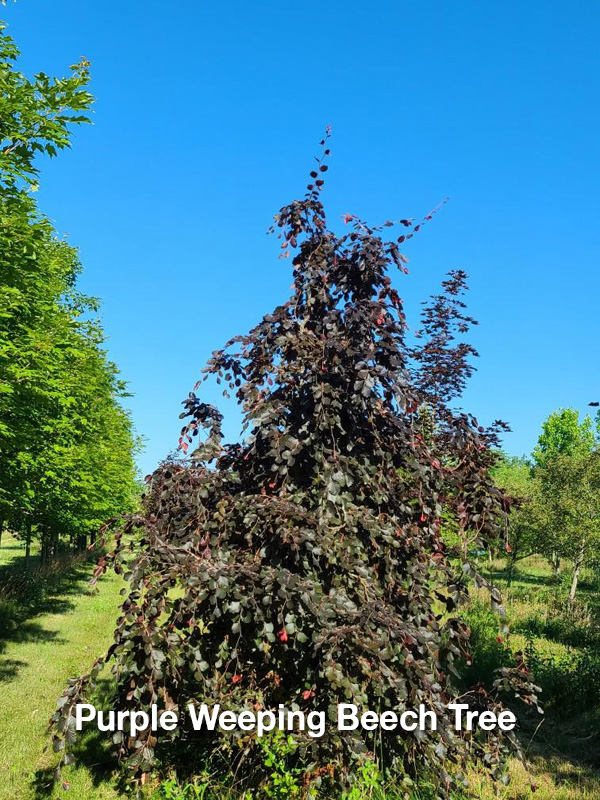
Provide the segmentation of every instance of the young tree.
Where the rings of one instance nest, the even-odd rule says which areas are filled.
[[[598,446],[592,420],[588,415],[580,422],[578,410],[570,408],[556,410],[544,421],[538,443],[533,453],[535,464],[534,472],[537,502],[533,509],[538,528],[541,533],[539,551],[547,555],[558,576],[562,557],[573,560],[574,566],[569,602],[573,603],[581,569],[588,555],[593,553],[594,537],[584,522],[585,512],[583,508],[578,513],[575,509],[578,503],[585,504],[586,490],[579,491],[573,481],[581,477],[588,486],[594,483],[594,462],[593,455]]]
[[[511,457],[503,453],[491,472],[496,484],[506,492],[511,501],[511,512],[506,521],[506,536],[504,549],[507,555],[509,579],[510,584],[517,562],[535,553],[544,552],[547,542],[544,534],[548,527],[544,525],[545,512],[540,497],[540,487],[534,476],[532,463],[526,458]]]
[[[573,561],[573,571],[568,601],[573,605],[582,568],[586,565],[596,566],[600,559],[600,450],[595,447],[589,450],[582,448],[569,453],[561,453],[546,461],[538,470],[542,496],[547,512],[547,526],[551,533],[552,547],[559,556]]]
[[[537,466],[541,466],[558,455],[569,455],[579,451],[588,452],[594,447],[596,441],[594,433],[592,420],[588,414],[580,423],[579,412],[575,409],[569,408],[561,409],[551,413],[542,426],[542,431],[532,455]]]
[[[351,783],[355,763],[376,752],[383,768],[395,775],[428,773],[445,793],[461,775],[454,765],[470,755],[482,755],[494,773],[499,774],[507,742],[496,732],[463,737],[455,731],[446,705],[457,695],[454,677],[469,648],[469,630],[453,612],[465,600],[473,568],[462,545],[450,551],[439,532],[442,509],[450,507],[463,543],[496,540],[501,533],[505,499],[489,478],[497,430],[484,430],[471,416],[451,411],[447,400],[459,392],[469,371],[468,349],[453,342],[467,324],[461,312],[465,274],[453,273],[424,313],[422,346],[408,347],[403,303],[387,272],[392,265],[407,271],[400,245],[421,227],[401,219],[402,234],[390,242],[378,230],[349,215],[350,231],[340,236],[328,228],[319,195],[327,165],[319,160],[304,198],[282,208],[276,218],[284,254],[293,251],[293,296],[265,317],[249,334],[236,337],[210,359],[204,373],[224,382],[243,408],[247,436],[242,443],[222,444],[220,413],[192,392],[185,402],[181,447],[185,454],[200,429],[208,436],[185,460],[164,465],[151,478],[145,513],[130,520],[125,529],[141,528],[132,556],[120,543],[113,557],[117,570],[127,570],[129,590],[110,651],[117,683],[115,706],[181,708],[203,702],[239,709],[291,707],[321,711],[335,720],[338,703],[353,701],[364,709],[401,710],[423,703],[438,715],[438,729],[402,735],[362,730],[340,733],[332,722],[321,739],[297,730],[292,762],[304,772],[305,785]],[[185,726],[174,733],[145,731],[121,740],[118,751],[134,771],[148,770],[156,752],[189,768],[200,758],[224,754],[237,779],[257,782],[269,771],[255,737],[238,730],[227,734],[196,733],[189,739]],[[501,694],[515,688],[526,701],[536,701],[521,666],[502,669],[492,696],[479,688],[461,697],[475,708],[499,707]],[[55,717],[57,750],[65,733],[73,733],[73,712],[104,661],[67,689]],[[422,436],[418,413],[424,406],[431,410],[430,436]]]

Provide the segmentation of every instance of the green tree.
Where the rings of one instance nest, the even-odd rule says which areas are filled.
[[[551,413],[542,425],[542,431],[532,454],[535,466],[534,474],[539,477],[540,470],[542,470],[559,456],[570,456],[579,453],[588,453],[595,447],[596,437],[592,420],[588,415],[580,422],[578,410],[571,408],[561,408]],[[539,530],[543,532],[543,537],[540,541],[540,551],[549,557],[557,577],[560,573],[561,562],[560,530],[555,527],[548,514],[547,495],[538,491],[536,495],[538,501],[535,510],[536,520],[539,525]],[[536,483],[536,488],[540,490],[540,484]],[[555,489],[560,492],[560,485]]]
[[[102,328],[94,316],[99,303],[77,291],[76,282],[81,269],[76,250],[58,237],[49,220],[39,211],[31,192],[37,188],[39,173],[36,159],[42,154],[52,157],[69,145],[72,126],[87,121],[92,98],[86,88],[89,80],[88,63],[83,59],[66,78],[50,78],[41,72],[31,81],[16,69],[17,47],[0,26],[0,460],[0,533],[5,524],[27,541],[27,553],[34,535],[41,540],[43,557],[55,553],[60,538],[80,543],[108,516],[131,508],[134,494],[133,439],[131,421],[119,403],[126,390],[115,366],[105,357]]]
[[[540,502],[539,484],[536,480],[533,465],[529,459],[502,454],[492,471],[496,484],[504,490],[510,499],[511,510],[506,520],[505,539],[505,551],[507,555],[509,579],[511,581],[518,561],[541,551],[544,546],[543,506]]]
[[[567,408],[552,412],[542,425],[542,431],[532,455],[536,464],[541,465],[548,460],[553,458],[557,455],[571,454],[577,451],[589,451],[595,444],[594,426],[589,414],[580,422],[578,410]]]
[[[596,554],[599,542],[596,532],[596,519],[597,505],[600,500],[597,483],[597,462],[599,445],[594,424],[589,415],[580,420],[578,411],[570,408],[556,410],[544,421],[539,439],[533,454],[535,464],[533,474],[534,500],[532,504],[536,524],[539,532],[539,551],[549,557],[558,575],[562,559],[568,559],[574,564],[569,595],[571,604],[574,600],[583,565],[594,565],[597,560]]]
[[[15,62],[19,55],[19,51],[11,37],[4,33],[6,25],[0,21],[0,187],[5,190],[25,185],[32,189],[36,189],[39,168],[35,162],[38,155],[42,153],[54,158],[60,150],[71,146],[71,125],[90,122],[88,112],[94,98],[87,90],[89,79],[89,62],[82,58],[79,63],[71,67],[71,75],[63,78],[51,78],[42,72],[35,75],[33,81],[27,78],[15,68]]]
[[[572,452],[560,453],[545,461],[537,470],[545,512],[545,525],[553,551],[561,557],[572,561],[573,569],[569,595],[570,604],[574,602],[582,568],[586,566],[596,567],[600,560],[600,450],[595,446],[588,449],[576,447]]]

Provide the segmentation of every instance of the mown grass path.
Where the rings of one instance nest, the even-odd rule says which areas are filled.
[[[104,775],[88,767],[69,768],[65,777],[71,784],[68,793],[51,784],[52,772],[57,757],[51,752],[43,752],[47,739],[47,722],[68,679],[87,670],[94,658],[101,654],[111,642],[117,611],[121,581],[114,575],[107,575],[95,589],[88,586],[90,563],[67,568],[56,589],[44,604],[44,612],[30,617],[0,640],[0,800],[28,800],[43,797],[61,797],[85,800],[119,797],[105,769]],[[103,754],[100,747],[99,761]]]

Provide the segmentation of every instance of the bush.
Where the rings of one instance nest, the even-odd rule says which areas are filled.
[[[488,689],[492,688],[497,675],[497,671],[504,665],[514,661],[514,657],[503,633],[498,615],[492,609],[489,600],[475,595],[462,612],[461,617],[470,628],[470,654],[468,659],[464,659],[460,666],[460,671],[462,684],[465,688],[481,682]]]
[[[0,594],[0,639],[6,638],[7,635],[14,631],[17,625],[16,621],[19,617],[20,613],[20,607],[14,600],[3,598]]]
[[[593,647],[597,649],[600,642],[600,627],[591,608],[583,603],[576,603],[570,608],[568,599],[555,593],[546,592],[544,596],[539,598],[535,612],[524,619],[518,621],[513,627],[513,631],[545,638],[573,647]]]
[[[533,680],[541,687],[545,703],[549,706],[562,710],[571,709],[579,711],[587,707],[594,707],[600,705],[600,653],[596,650],[589,648],[578,650],[568,649],[559,653],[549,652],[529,634],[525,653],[527,666],[531,669]]]

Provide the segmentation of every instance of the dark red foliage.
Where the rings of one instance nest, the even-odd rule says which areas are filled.
[[[439,716],[438,731],[396,734],[356,731],[341,735],[332,722],[322,739],[298,734],[297,763],[306,770],[306,781],[322,781],[323,767],[338,785],[351,781],[353,762],[374,751],[390,773],[425,771],[447,792],[462,758],[480,754],[494,773],[500,772],[507,745],[498,731],[466,738],[454,731],[446,705],[456,697],[456,669],[469,650],[469,628],[455,615],[472,581],[484,585],[467,558],[470,549],[498,541],[507,502],[489,478],[499,426],[484,431],[470,415],[454,412],[449,403],[462,389],[471,372],[471,346],[453,341],[474,321],[463,313],[464,272],[453,272],[424,312],[421,345],[407,344],[404,307],[388,273],[393,266],[406,273],[406,259],[398,246],[421,227],[408,218],[399,221],[405,233],[390,242],[375,229],[349,214],[344,217],[350,228],[341,236],[328,229],[317,180],[302,199],[280,209],[275,228],[293,256],[293,295],[249,331],[213,354],[204,372],[223,380],[243,409],[247,437],[240,443],[223,444],[220,413],[193,393],[184,401],[182,445],[189,445],[202,427],[207,436],[186,461],[164,464],[153,476],[143,513],[126,524],[126,531],[141,531],[131,551],[124,547],[121,532],[113,562],[127,571],[128,592],[110,652],[117,681],[116,707],[182,707],[191,702],[217,703],[235,709],[297,704],[335,716],[337,703],[352,701],[369,710],[402,710],[424,703]],[[264,768],[261,748],[245,733],[195,735],[190,744],[182,730],[120,741],[118,754],[138,771],[148,769],[156,753],[184,762],[200,749],[208,757],[224,750],[237,775],[256,780]],[[529,703],[536,699],[519,669],[504,669],[491,696],[479,688],[464,696],[477,708],[499,708],[501,693],[515,690]],[[90,675],[68,688],[55,721],[64,734]],[[490,586],[493,602],[500,605],[499,592]],[[323,175],[325,151],[316,168]],[[169,746],[183,733],[175,751]]]

